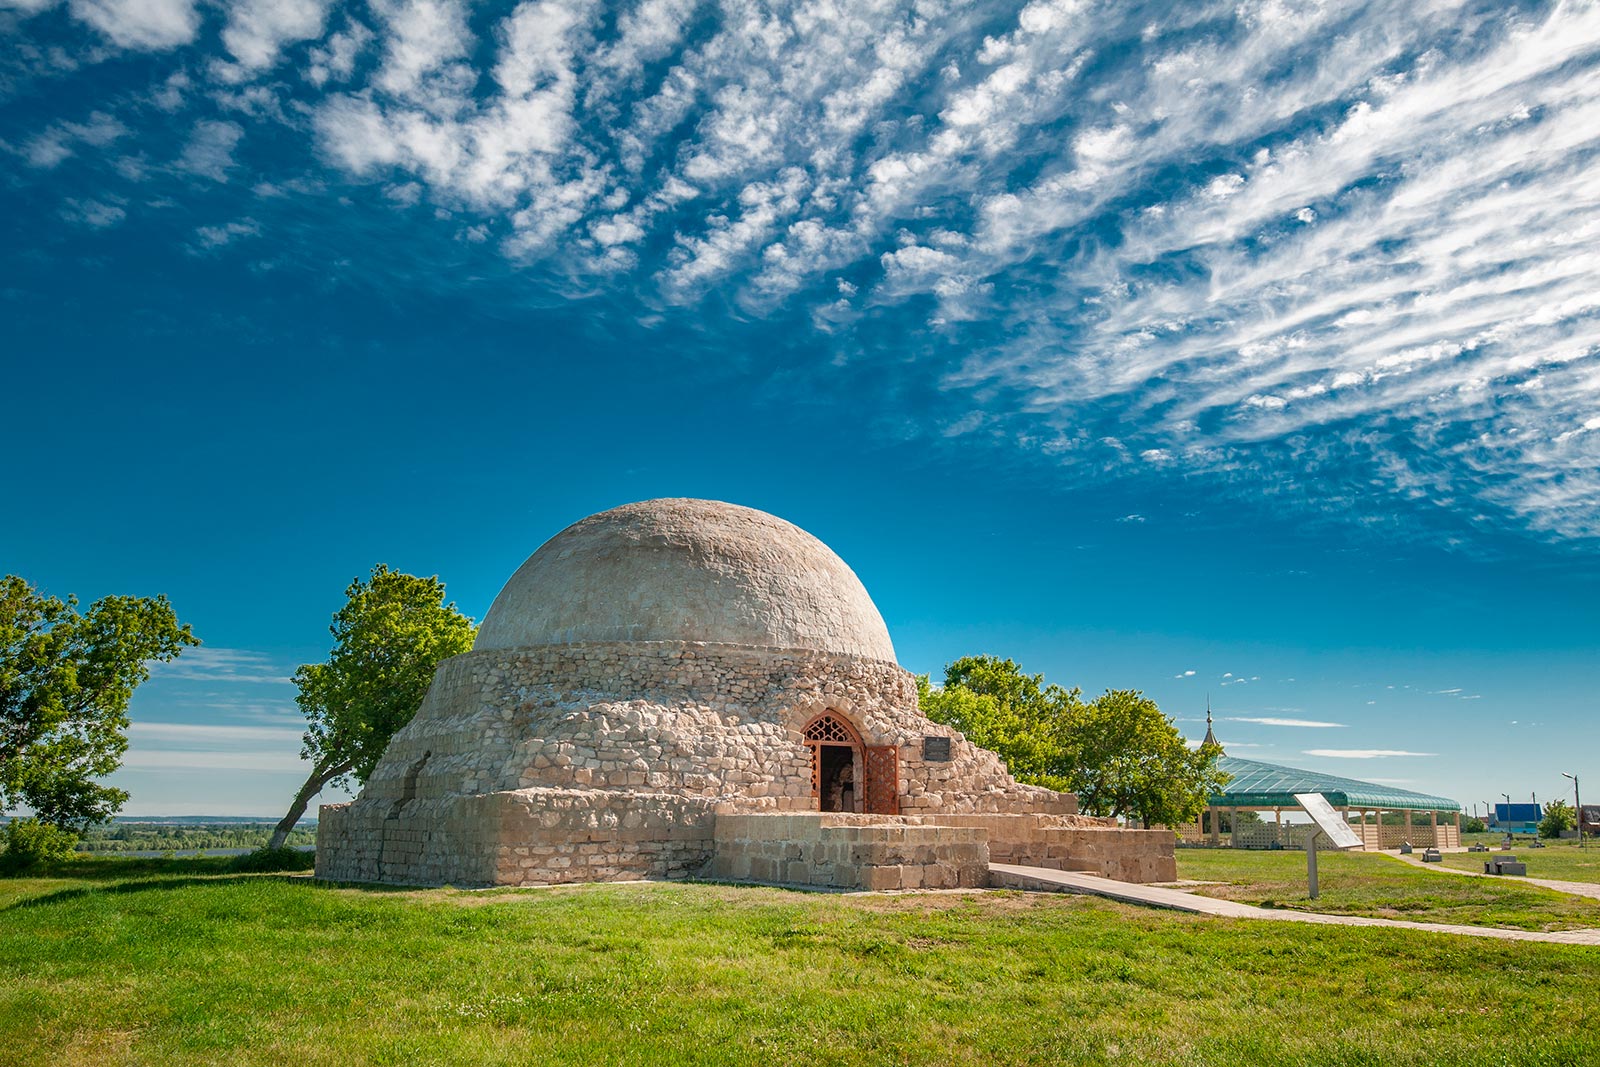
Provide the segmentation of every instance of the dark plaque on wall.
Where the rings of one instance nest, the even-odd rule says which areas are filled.
[[[939,736],[925,736],[923,744],[923,759],[927,762],[948,762],[951,758],[951,741],[949,737]]]

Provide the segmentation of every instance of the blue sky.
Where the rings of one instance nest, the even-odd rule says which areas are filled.
[[[441,578],[475,618],[525,556],[571,520],[628,500],[689,494],[761,507],[812,530],[856,568],[886,616],[903,665],[922,673],[969,652],[1005,654],[1065,685],[1142,688],[1196,737],[1208,692],[1231,752],[1482,801],[1564,791],[1561,771],[1592,773],[1600,726],[1600,8],[1588,3],[902,4],[393,0],[338,6],[315,0],[11,0],[0,16],[0,354],[13,460],[0,564],[57,594],[166,593],[204,642],[140,691],[123,783],[132,813],[276,814],[299,782],[292,668],[326,654],[328,619],[348,582],[377,562]]]

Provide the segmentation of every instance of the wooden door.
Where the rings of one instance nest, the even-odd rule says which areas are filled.
[[[864,746],[863,755],[865,779],[864,811],[870,814],[899,815],[898,776],[898,746]]]

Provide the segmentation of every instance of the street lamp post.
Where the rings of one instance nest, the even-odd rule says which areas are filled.
[[[1574,782],[1574,793],[1577,831],[1579,847],[1583,848],[1583,820],[1579,787],[1579,779],[1577,775],[1562,772],[1562,776],[1569,778]]]

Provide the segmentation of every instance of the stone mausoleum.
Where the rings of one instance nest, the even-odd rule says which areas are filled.
[[[443,662],[417,715],[395,737],[357,800],[321,807],[315,872],[320,878],[405,884],[476,886],[694,877],[866,889],[986,886],[990,861],[1098,872],[1133,882],[1175,878],[1172,832],[1120,829],[1112,821],[1077,815],[1075,796],[1014,782],[997,756],[919,713],[914,678],[898,665],[885,623],[855,573],[823,543],[788,522],[749,508],[705,500],[665,499],[626,505],[585,518],[550,539],[510,578],[484,619],[472,651]]]

